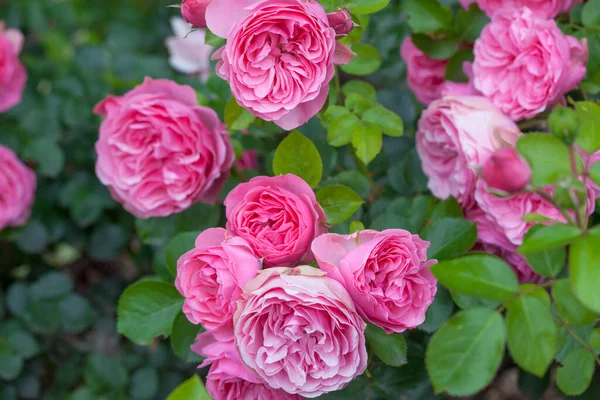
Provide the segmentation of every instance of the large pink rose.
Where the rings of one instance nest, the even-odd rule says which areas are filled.
[[[350,294],[361,316],[371,323],[382,328],[388,333],[399,332],[416,327],[425,321],[425,311],[433,301],[437,288],[437,281],[430,271],[430,266],[436,263],[436,260],[427,260],[427,251],[429,243],[405,230],[392,229],[379,232],[371,230],[359,231],[351,235],[326,234],[318,237],[311,246],[320,267],[332,278],[343,284]]]
[[[259,176],[239,185],[229,193],[224,202],[226,208],[227,228],[232,234],[242,237],[249,243],[257,257],[263,258],[264,267],[283,266],[293,266],[313,259],[310,246],[313,239],[326,231],[326,217],[311,188],[301,179],[294,175],[289,174],[284,176],[271,177]]]
[[[570,36],[564,35],[553,20],[547,20],[535,16],[530,9],[526,8],[519,11],[496,13],[489,24],[483,30],[480,37],[476,42],[474,50],[475,58],[473,66],[475,88],[491,100],[493,104],[515,120],[530,118],[545,110],[549,106],[561,100],[564,95],[578,85],[585,75],[587,58],[587,45],[585,41],[581,42]]]
[[[426,105],[441,97],[441,90],[444,84],[446,68],[449,60],[437,60],[428,56],[415,46],[410,36],[404,39],[401,46],[401,58],[405,61],[407,68],[407,81],[410,88],[420,102]]]
[[[348,63],[354,53],[336,41],[336,31],[329,24],[326,12],[318,2],[313,0],[214,0],[208,7],[206,17],[209,29],[217,35],[228,39],[226,45],[217,51],[214,56],[220,59],[216,70],[218,75],[229,82],[232,92],[238,103],[262,119],[274,122],[284,129],[291,130],[305,123],[322,108],[328,95],[329,83],[334,73],[334,64]]]
[[[537,15],[543,18],[551,19],[562,13],[568,13],[575,4],[581,4],[585,0],[462,0],[460,1],[464,8],[468,8],[471,3],[477,3],[481,9],[491,16],[495,13],[501,11],[510,11],[519,10],[524,7],[528,7]]]
[[[455,97],[450,96],[434,102],[423,112],[419,121],[416,137],[417,150],[421,158],[423,170],[430,180],[428,185],[434,196],[443,199],[453,196],[466,208],[473,204],[473,194],[477,177],[476,169],[482,166],[492,153],[501,148],[515,143],[521,134],[517,126],[485,98],[473,96]]]
[[[177,276],[175,282],[176,287],[185,299],[183,310],[189,321],[195,324],[202,324],[206,330],[214,330],[231,327],[237,301],[241,295],[243,286],[256,276],[261,267],[259,260],[255,257],[248,243],[240,237],[229,237],[223,228],[211,228],[201,233],[196,240],[195,248],[182,255],[177,262]]]
[[[214,111],[206,107],[198,106],[195,92],[191,87],[179,85],[171,81],[146,78],[145,82],[121,97],[110,95],[94,108],[94,112],[106,117],[100,127],[100,135],[96,145],[97,155],[96,172],[101,182],[107,186],[116,200],[122,203],[129,212],[140,218],[166,216],[186,209],[198,201],[214,203],[227,178],[235,157],[227,132]]]
[[[15,29],[5,29],[4,21],[0,21],[0,113],[5,111],[20,103],[27,79],[27,73],[19,58],[23,43],[24,38],[21,32]]]
[[[475,251],[483,251],[497,256],[501,258],[512,268],[521,284],[534,283],[539,283],[545,279],[536,273],[531,267],[524,256],[516,252],[517,247],[515,246],[508,249],[494,244],[483,243],[479,243],[472,249]]]
[[[212,364],[206,380],[206,388],[213,400],[301,400],[300,396],[289,394],[281,390],[272,388],[251,370],[242,363],[236,350],[233,341],[218,341],[210,332],[205,332],[198,335],[196,343],[192,346],[192,350],[206,358],[201,367]]]
[[[238,303],[238,309],[234,317],[234,336],[242,361],[251,368],[272,387],[311,398],[341,389],[366,370],[367,360],[364,332],[365,324],[356,311],[351,297],[340,283],[326,276],[325,272],[309,266],[302,266],[294,269],[274,268],[263,271],[244,288],[243,300]]]
[[[37,181],[35,173],[19,160],[15,154],[7,147],[0,145],[0,231],[5,228],[10,226],[14,227],[24,225],[29,218],[34,199]]]

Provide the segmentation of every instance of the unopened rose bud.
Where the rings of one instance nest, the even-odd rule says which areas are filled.
[[[327,14],[329,25],[335,30],[337,35],[347,35],[353,29],[354,25],[350,12],[346,9],[341,9],[339,12]]]
[[[183,0],[181,6],[181,12],[184,19],[189,23],[196,27],[205,28],[206,26],[206,21],[205,16],[207,7],[213,0]]]
[[[519,155],[514,148],[503,148],[493,154],[485,163],[483,167],[482,178],[489,187],[495,189],[508,193],[515,193],[525,188],[529,183],[531,179],[531,170],[529,166]]]
[[[548,119],[548,125],[553,135],[570,146],[576,139],[579,127],[579,122],[575,110],[566,107],[558,106],[553,110]]]

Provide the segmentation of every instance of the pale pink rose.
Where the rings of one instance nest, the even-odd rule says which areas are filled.
[[[24,40],[22,33],[15,29],[5,29],[4,21],[0,21],[0,113],[5,111],[20,103],[27,79],[27,73],[19,58]]]
[[[192,346],[192,350],[206,358],[200,368],[212,364],[206,380],[206,389],[213,400],[301,400],[300,396],[289,394],[281,390],[271,388],[268,384],[242,363],[236,350],[233,341],[220,341],[207,331],[198,335],[196,343]]]
[[[460,0],[461,4],[466,10],[471,3],[478,3],[479,7],[490,16],[498,12],[519,10],[524,7],[528,7],[537,15],[543,18],[551,19],[563,13],[568,13],[575,4],[581,4],[585,0]]]
[[[214,48],[205,43],[206,30],[200,28],[192,31],[192,26],[187,23],[181,18],[171,18],[171,26],[175,36],[167,38],[165,42],[169,52],[169,63],[171,67],[181,73],[195,75],[199,76],[202,82],[206,82],[210,76],[211,70],[210,59]]]
[[[485,183],[491,188],[503,191],[507,193],[515,193],[521,191],[530,183],[532,175],[531,169],[527,163],[517,152],[514,148],[506,147],[492,154],[483,166],[481,176]]]
[[[465,74],[469,80],[467,83],[462,83],[450,81],[445,81],[441,87],[440,91],[441,93],[441,97],[450,96],[481,96],[481,93],[475,89],[473,82],[472,62],[463,62],[463,70]]]
[[[436,260],[427,260],[427,251],[429,243],[405,230],[392,229],[381,232],[370,230],[359,231],[349,235],[327,234],[318,237],[311,246],[320,268],[346,288],[354,302],[360,315],[367,321],[384,329],[388,334],[413,329],[424,322],[426,310],[433,301],[437,290],[437,281],[430,271],[430,266],[436,263]]]
[[[236,307],[236,302],[240,297],[244,286],[253,279],[261,268],[261,264],[246,241],[239,237],[229,237],[223,228],[212,228],[203,232],[197,237],[194,248],[181,256],[177,263],[177,274],[174,285],[185,299],[183,307],[183,311],[190,322],[194,324],[201,324],[208,331],[220,330],[232,326],[232,320]]]
[[[232,93],[239,104],[248,109],[256,116],[268,121],[272,121],[284,129],[291,130],[305,123],[322,108],[328,96],[329,84],[334,74],[334,64],[345,64],[354,56],[351,51],[336,40],[336,31],[329,24],[326,12],[318,2],[313,0],[214,0],[207,9],[207,24],[212,33],[228,39],[226,45],[217,51],[213,57],[220,58],[216,71],[219,76],[229,82]]]
[[[196,27],[202,28],[206,28],[206,10],[208,6],[213,0],[183,0],[181,6],[181,13],[185,21]]]
[[[0,145],[0,231],[7,227],[17,227],[25,224],[29,218],[34,199],[37,182],[35,173],[22,162],[17,157],[10,149],[4,146]]]
[[[96,172],[101,182],[107,186],[115,199],[123,204],[126,210],[140,218],[166,216],[186,209],[198,201],[214,204],[226,180],[235,157],[227,131],[215,112],[207,107],[198,106],[195,92],[191,87],[179,85],[171,81],[146,78],[145,82],[123,96],[109,96],[94,107],[94,112],[105,117],[100,127],[99,139],[96,144],[97,155]]]
[[[478,243],[474,246],[473,251],[484,252],[497,256],[505,261],[512,269],[515,273],[518,279],[520,284],[535,283],[541,283],[544,279],[544,277],[537,274],[531,267],[524,256],[516,252],[517,247],[515,245],[509,249],[507,249],[497,245],[485,243]]]
[[[408,85],[415,95],[418,101],[426,105],[441,97],[441,92],[445,79],[446,66],[449,60],[437,60],[430,57],[424,53],[414,45],[410,36],[403,40],[401,47],[401,58],[405,61],[407,68],[407,79]]]
[[[476,170],[484,164],[493,152],[503,147],[514,145],[521,134],[516,124],[502,113],[485,98],[472,96],[458,97],[449,96],[434,102],[423,112],[419,121],[416,137],[417,150],[421,158],[423,170],[429,179],[428,186],[434,196],[443,199],[453,196],[466,208],[473,204],[473,194],[477,177]]]
[[[313,259],[310,247],[313,239],[326,231],[326,217],[313,192],[306,182],[294,175],[288,174],[274,177],[261,176],[253,178],[248,182],[240,184],[229,193],[224,202],[226,208],[227,228],[232,234],[242,237],[249,243],[257,257],[263,258],[264,267],[283,266],[293,266]]]
[[[273,388],[281,389],[288,393],[311,398],[333,391],[339,390],[365,371],[367,364],[364,330],[366,325],[357,312],[350,296],[341,284],[319,269],[307,266],[292,268],[273,268],[264,270],[244,288],[243,300],[238,303],[238,309],[234,317],[234,330],[235,342],[243,362],[252,369]]]
[[[527,7],[519,11],[496,13],[489,24],[484,28],[474,47],[475,60],[473,66],[475,88],[491,100],[493,104],[514,120],[530,118],[545,110],[551,105],[559,101],[582,80],[586,73],[587,51],[587,44],[576,39],[563,34],[554,21],[536,17]]]

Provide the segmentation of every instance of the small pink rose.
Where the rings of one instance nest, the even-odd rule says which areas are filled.
[[[415,95],[418,101],[426,105],[441,97],[443,85],[445,80],[445,74],[448,60],[437,60],[428,56],[415,46],[410,37],[406,37],[402,43],[401,48],[401,58],[405,61],[407,68],[407,77],[408,85]]]
[[[15,227],[24,225],[29,218],[34,199],[37,181],[35,173],[22,162],[17,157],[8,147],[0,145],[0,231],[7,227]]]
[[[478,3],[479,7],[491,17],[497,12],[514,11],[519,10],[524,7],[531,9],[537,15],[543,18],[551,19],[563,13],[568,13],[575,4],[581,4],[585,0],[460,0],[462,6],[466,9],[472,3]]]
[[[271,177],[259,176],[239,185],[229,193],[224,202],[226,208],[227,228],[233,235],[240,236],[248,242],[257,257],[263,258],[264,267],[283,266],[293,266],[313,258],[310,248],[313,239],[325,231],[326,217],[323,210],[316,200],[313,190],[301,179],[294,175],[289,174],[284,176]]]
[[[146,78],[144,82],[123,96],[109,96],[94,107],[94,112],[105,117],[100,127],[99,139],[96,144],[97,155],[96,172],[101,182],[107,186],[115,199],[123,204],[126,210],[140,218],[166,216],[186,209],[196,202],[214,203],[227,178],[235,157],[229,137],[223,123],[219,121],[217,114],[211,109],[197,105],[196,93],[191,87],[179,85],[171,81]]]
[[[339,282],[326,276],[325,272],[309,266],[302,266],[294,269],[274,268],[264,270],[244,288],[243,300],[238,303],[238,309],[234,317],[234,330],[235,342],[243,362],[253,370],[273,388],[281,389],[288,393],[311,398],[343,388],[356,377],[366,371],[367,357],[364,334],[365,324],[357,312],[349,294]]]
[[[517,152],[513,147],[506,147],[492,154],[483,166],[482,173],[482,179],[487,183],[488,187],[509,193],[515,193],[521,191],[530,183],[532,174],[529,166]]]
[[[24,38],[21,32],[15,29],[5,29],[4,21],[0,21],[0,113],[4,112],[20,103],[27,79],[27,74],[25,69],[19,58],[23,43]]]
[[[206,28],[206,11],[208,6],[213,0],[183,0],[181,6],[181,13],[186,22],[191,24],[196,27],[202,28]]]
[[[202,324],[205,329],[210,331],[221,330],[231,327],[237,301],[240,297],[244,286],[253,279],[261,268],[261,264],[246,241],[239,237],[227,237],[226,231],[221,228],[211,228],[201,233],[196,240],[195,247],[181,256],[177,263],[177,274],[175,282],[175,286],[185,299],[183,310],[189,321],[195,324]]]
[[[315,239],[311,247],[320,267],[328,276],[340,282],[349,292],[361,316],[371,323],[384,329],[388,334],[414,328],[424,322],[426,310],[433,301],[437,290],[437,281],[430,271],[430,266],[436,263],[436,260],[427,260],[427,251],[429,243],[405,230],[391,229],[380,232],[369,230],[359,231],[351,235],[325,234]]]
[[[201,28],[192,31],[192,26],[187,23],[181,18],[171,18],[171,26],[175,35],[166,39],[165,43],[169,52],[169,63],[173,69],[185,74],[190,74],[199,76],[202,82],[206,82],[210,76],[211,70],[210,60],[214,47],[205,44],[206,30]]]

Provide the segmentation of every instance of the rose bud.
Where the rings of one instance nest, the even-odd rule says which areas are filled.
[[[189,23],[196,27],[205,28],[206,26],[206,20],[205,16],[207,7],[213,0],[183,0],[181,6],[181,12],[184,19]]]
[[[348,35],[353,28],[354,24],[350,12],[346,9],[342,9],[335,13],[331,13],[327,14],[328,21],[330,26],[335,30],[337,35]]]
[[[531,179],[531,170],[529,166],[519,155],[514,148],[507,147],[495,152],[486,162],[483,167],[482,177],[485,182],[491,188],[500,190],[509,193],[515,193],[525,188]]]

